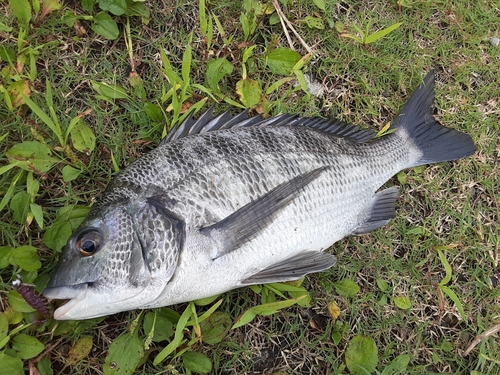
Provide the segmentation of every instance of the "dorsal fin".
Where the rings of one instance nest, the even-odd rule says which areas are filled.
[[[348,138],[358,143],[364,143],[374,138],[377,133],[370,129],[364,129],[358,126],[349,124],[337,119],[325,119],[318,117],[298,117],[286,125],[295,126],[304,126],[327,132],[338,137]]]
[[[339,137],[348,138],[358,143],[366,142],[374,138],[376,133],[369,129],[363,129],[357,126],[348,124],[342,121],[335,119],[325,119],[318,117],[302,117],[295,115],[284,114],[265,119],[260,116],[248,117],[248,111],[244,111],[236,115],[231,114],[227,111],[218,116],[214,116],[212,106],[195,121],[191,115],[181,124],[176,128],[170,131],[168,135],[161,141],[160,145],[169,142],[188,136],[192,135],[205,133],[211,131],[234,128],[239,128],[253,126],[302,126],[320,130]]]

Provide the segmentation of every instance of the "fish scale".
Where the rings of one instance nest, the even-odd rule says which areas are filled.
[[[389,134],[376,138],[374,132],[335,120],[284,115],[263,119],[259,117],[249,118],[245,112],[234,116],[227,113],[214,117],[210,109],[196,120],[188,119],[166,137],[157,148],[129,165],[114,178],[81,225],[69,239],[44,293],[49,298],[70,300],[54,312],[55,319],[85,319],[138,308],[160,307],[212,296],[245,285],[293,280],[330,268],[337,260],[326,250],[335,242],[347,236],[370,232],[388,223],[395,215],[395,205],[398,194],[396,186],[378,191],[382,185],[400,170],[423,164],[459,159],[474,153],[475,147],[471,137],[456,130],[444,128],[433,119],[431,106],[434,98],[434,80],[431,72],[413,94],[391,126]]]
[[[196,190],[200,185],[195,183],[177,191],[169,190],[170,196],[185,195],[188,191],[196,196],[207,205],[224,204],[229,212],[240,207],[293,176],[324,165],[330,165],[333,176],[327,174],[323,180],[325,188],[330,183],[337,187],[333,193],[336,200],[340,200],[350,206],[350,196],[342,197],[337,194],[343,191],[344,187],[358,181],[357,176],[363,176],[377,187],[370,186],[363,189],[372,191],[381,185],[368,170],[378,170],[379,181],[383,182],[387,179],[385,175],[381,175],[379,171],[384,170],[389,177],[394,174],[393,169],[399,170],[400,166],[391,159],[382,159],[383,165],[373,155],[360,171],[349,176],[344,176],[344,180],[334,177],[340,175],[342,171],[347,169],[353,171],[361,167],[361,157],[345,161],[348,165],[343,165],[342,160],[335,156],[340,155],[358,154],[366,156],[367,152],[358,149],[359,145],[349,144],[344,141],[335,143],[325,141],[329,135],[321,134],[322,139],[316,142],[318,134],[312,131],[305,133],[302,128],[286,129],[287,132],[293,132],[302,135],[302,139],[288,142],[292,137],[284,137],[282,132],[275,134],[278,129],[247,129],[250,135],[246,136],[242,131],[238,132],[236,140],[247,148],[248,152],[240,156],[240,160],[251,160],[247,164],[249,172],[231,174],[231,170],[223,169],[226,180],[232,179],[230,197],[223,195],[224,189],[219,186],[214,185],[210,192],[223,194],[217,200],[206,200],[205,189]],[[255,171],[266,172],[267,176],[263,179],[265,192],[256,190],[253,194],[247,190],[239,192],[249,186],[260,187],[262,183],[259,178],[255,175]],[[211,170],[203,169],[196,171],[198,175],[205,176],[216,175],[221,164],[216,162]],[[255,138],[260,139],[272,139],[274,142],[259,142],[263,145],[262,150],[255,152],[258,147],[252,147]],[[260,163],[254,163],[258,154],[262,160],[269,160],[265,167]],[[271,156],[286,146],[285,153],[281,152],[279,160]],[[234,165],[231,160],[225,160],[223,164]],[[354,193],[354,200],[359,200],[359,193]],[[211,223],[199,222],[194,225],[205,225]],[[256,131],[260,133],[260,137],[253,137]],[[222,213],[217,217],[225,217],[227,213]],[[314,192],[317,188],[313,186],[309,190]],[[189,212],[181,212],[181,214],[187,216]],[[291,152],[288,158],[286,151]],[[322,207],[327,202],[321,202]],[[332,157],[327,156],[332,153]]]
[[[182,200],[188,192],[192,201],[204,202],[205,207],[214,206],[213,212],[224,209],[231,211],[246,204],[291,177],[325,165],[331,165],[331,176],[325,176],[326,180],[338,185],[338,191],[356,181],[357,176],[362,175],[377,187],[387,180],[386,175],[391,176],[397,171],[401,169],[397,162],[401,153],[394,152],[395,158],[380,160],[386,165],[381,165],[374,152],[359,150],[360,145],[328,142],[328,134],[318,134],[310,128],[308,134],[299,128],[285,129],[292,134],[283,137],[283,130],[279,128],[267,128],[255,129],[249,128],[234,132],[228,131],[228,136],[223,148],[226,156],[222,161],[215,156],[210,164],[206,160],[202,166],[200,161],[190,163],[201,165],[197,168],[191,168],[188,175],[182,176],[177,183],[171,181],[159,181],[159,185],[166,186],[166,194],[176,200]],[[369,164],[365,163],[362,171],[345,177],[344,181],[338,178],[343,171],[361,168],[362,157],[370,156]],[[193,214],[191,206],[184,206],[184,210],[177,212],[184,217],[188,217]],[[345,160],[339,159],[337,155],[353,155],[357,153],[361,155]],[[194,225],[207,225],[211,222],[193,222]],[[226,212],[213,217],[219,219],[226,217]],[[378,171],[379,180],[375,180],[373,171]],[[224,187],[229,185],[230,180],[231,189],[228,193]],[[280,158],[272,157],[280,151]],[[230,145],[229,140],[234,140],[235,146]],[[202,153],[198,153],[197,158],[202,159]],[[273,140],[265,143],[261,139]],[[243,171],[238,165],[246,166]],[[136,166],[132,165],[128,167],[133,170]],[[296,133],[302,137],[292,137]],[[142,184],[158,182],[154,180]],[[393,150],[397,150],[395,146],[391,145]],[[383,169],[386,174],[380,174]],[[254,136],[258,131],[259,137]],[[219,138],[226,136],[219,134]],[[238,155],[234,150],[239,150]],[[188,158],[193,154],[188,153]],[[167,155],[170,151],[164,151]]]

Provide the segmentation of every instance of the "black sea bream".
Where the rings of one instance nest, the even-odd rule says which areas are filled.
[[[419,165],[459,159],[475,153],[475,146],[469,135],[441,126],[433,119],[431,106],[434,98],[434,80],[431,72],[411,97],[391,126],[392,133],[377,138],[373,132],[332,120],[283,115],[265,119],[258,117],[248,118],[245,112],[234,117],[227,112],[215,118],[209,110],[196,121],[189,119],[166,137],[156,149],[132,163],[117,175],[91,210],[89,215],[69,240],[44,294],[50,299],[71,299],[54,312],[55,319],[86,319],[132,309],[159,307],[212,296],[244,285],[292,280],[332,267],[335,257],[324,250],[346,236],[369,232],[386,224],[394,217],[398,190],[394,187],[376,192],[384,183],[399,171]]]

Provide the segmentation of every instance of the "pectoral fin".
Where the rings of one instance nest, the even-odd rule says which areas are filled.
[[[368,211],[361,219],[359,226],[351,233],[354,235],[367,233],[383,226],[387,224],[391,219],[395,217],[395,206],[398,196],[398,190],[396,187],[392,187],[379,192],[374,195],[371,205]]]
[[[247,204],[229,216],[213,225],[200,229],[201,233],[209,237],[216,243],[217,253],[215,259],[239,248],[241,245],[254,238],[272,223],[276,216],[296,198],[302,189],[317,178],[328,167],[322,167],[296,177],[279,185],[266,194]]]
[[[247,285],[254,284],[280,282],[295,280],[299,279],[310,273],[323,271],[333,266],[336,262],[336,258],[328,253],[313,251],[307,251],[287,259],[278,263],[274,264],[244,280],[240,283]]]

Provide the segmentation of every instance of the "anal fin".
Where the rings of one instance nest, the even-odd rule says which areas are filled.
[[[336,261],[335,257],[327,253],[315,251],[306,251],[299,254],[272,265],[242,281],[241,283],[245,285],[267,283],[290,281],[299,279],[310,273],[323,271],[333,266]]]
[[[359,225],[352,233],[353,235],[364,234],[379,228],[387,224],[392,219],[395,217],[395,206],[398,196],[398,187],[392,187],[379,192],[374,195],[369,209],[365,216],[361,218]]]

